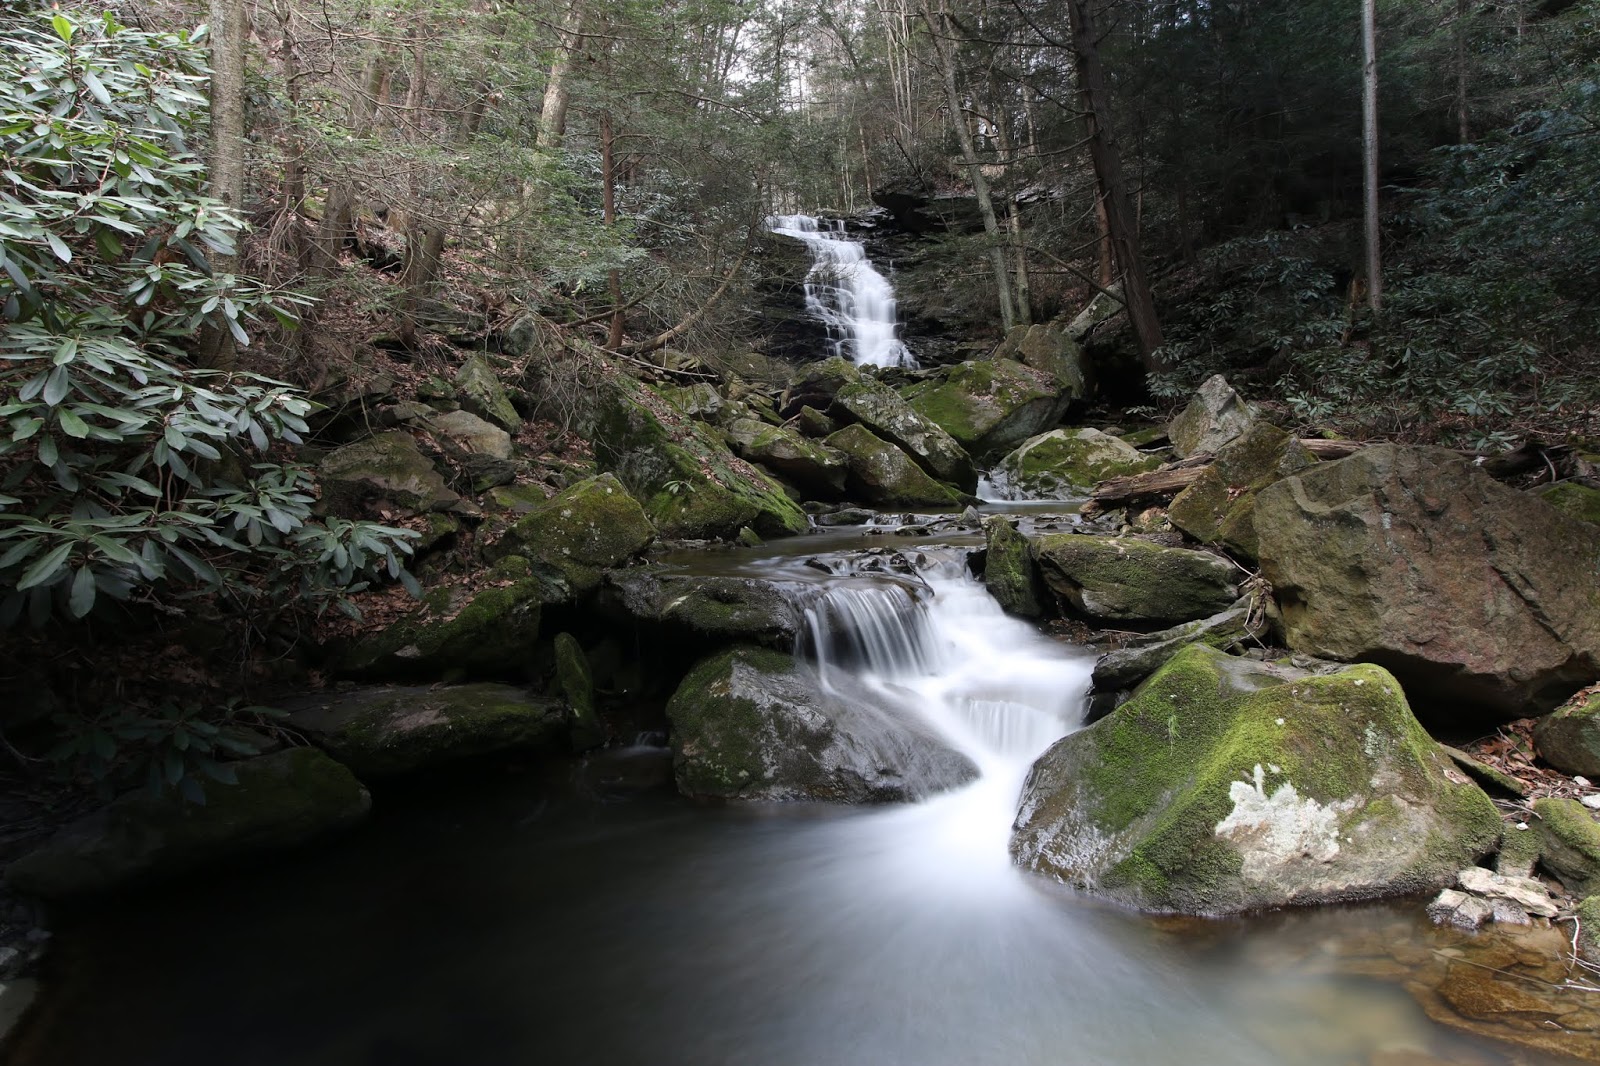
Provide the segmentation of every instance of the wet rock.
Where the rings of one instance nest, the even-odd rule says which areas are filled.
[[[123,795],[104,808],[63,827],[42,846],[10,864],[6,884],[19,892],[51,898],[105,894],[133,883],[172,877],[230,858],[291,847],[352,826],[367,816],[371,797],[349,770],[314,748],[293,748],[233,764],[238,783],[206,782],[204,806],[168,793],[153,795],[144,790]]]
[[[1197,644],[1185,648],[1106,718],[1059,741],[1035,763],[1025,786],[1010,846],[1018,863],[1094,893],[1141,908],[1189,913],[1216,913],[1412,893],[1447,886],[1460,869],[1492,848],[1501,823],[1492,803],[1453,767],[1412,716],[1396,680],[1381,668],[1361,664],[1323,675],[1236,658]]]
[[[1210,616],[1230,606],[1238,598],[1237,569],[1225,560],[1207,553],[1166,547],[1129,537],[1102,537],[1077,534],[1051,534],[1032,538],[1032,548],[1046,585],[1074,609],[1092,617],[1106,620],[1180,623]]]
[[[441,474],[420,450],[409,432],[395,429],[337,449],[327,455],[319,466],[318,477],[322,493],[322,505],[326,511],[344,517],[362,517],[370,508],[386,506],[409,512],[445,511],[458,503],[461,498],[447,487]]]
[[[926,506],[954,508],[961,506],[962,498],[954,490],[933,479],[901,450],[857,424],[839,431],[826,439],[827,446],[845,455],[849,463],[848,490],[851,496],[872,504],[901,507]]]
[[[628,563],[654,540],[654,530],[643,509],[614,475],[604,474],[577,483],[549,499],[535,505],[490,546],[486,554],[491,560],[520,555],[560,573],[575,594],[598,587],[601,571]]]
[[[1581,958],[1592,964],[1600,965],[1600,895],[1590,895],[1579,904],[1576,912],[1580,927],[1578,941],[1578,951]]]
[[[736,454],[763,467],[793,484],[811,498],[835,499],[843,494],[849,466],[848,456],[826,445],[810,440],[793,430],[748,418],[739,418],[728,424],[725,432]]]
[[[472,757],[530,749],[564,750],[570,719],[558,700],[532,696],[523,689],[501,684],[484,683],[452,686],[383,686],[307,697],[285,705],[292,725],[366,781],[389,778],[430,769]]]
[[[614,617],[664,625],[692,639],[756,643],[786,649],[792,648],[800,626],[800,617],[786,592],[774,583],[756,578],[716,577],[676,574],[649,567],[638,567],[609,574],[602,597],[601,609]]]
[[[1013,522],[1004,515],[992,515],[983,522],[986,547],[984,580],[989,591],[1005,611],[1026,618],[1039,618],[1045,616],[1044,589],[1027,539],[1017,531]]]
[[[557,685],[571,713],[570,738],[573,750],[584,751],[604,745],[606,739],[606,730],[596,711],[594,682],[587,657],[578,641],[569,633],[561,633],[555,638],[554,647]]]
[[[848,803],[902,802],[957,786],[977,777],[976,767],[918,722],[898,716],[868,701],[826,698],[788,654],[752,648],[734,648],[703,661],[689,674],[667,706],[678,788],[686,795],[751,800],[824,800]]]
[[[1174,498],[1167,511],[1172,524],[1202,543],[1224,545],[1242,558],[1255,559],[1259,549],[1253,521],[1255,496],[1263,488],[1312,465],[1316,461],[1296,439],[1281,429],[1259,420],[1217,452],[1216,461],[1202,471],[1195,481]]]
[[[1096,484],[1109,478],[1146,472],[1160,465],[1158,460],[1142,453],[1118,438],[1092,428],[1052,430],[1029,439],[996,464],[996,471],[1006,487],[1019,498],[1066,498],[1087,496]]]
[[[1535,800],[1533,827],[1539,833],[1541,865],[1562,881],[1563,885],[1576,896],[1584,896],[1600,893],[1600,826],[1590,812],[1576,800],[1547,797]]]
[[[1536,1019],[1566,1012],[1566,1004],[1558,1004],[1530,990],[1528,982],[1502,980],[1497,974],[1482,967],[1461,963],[1453,963],[1437,991],[1452,1007],[1466,1017],[1481,1020],[1498,1020],[1507,1015],[1525,1015]]]
[[[825,512],[816,516],[815,521],[818,526],[824,527],[855,526],[870,523],[876,518],[876,512],[862,508],[852,507],[844,507],[831,511]]]
[[[473,414],[495,424],[512,434],[521,429],[522,422],[487,358],[482,353],[475,353],[467,358],[456,374],[455,392],[464,408]]]
[[[1427,906],[1427,913],[1431,920],[1440,924],[1448,924],[1462,929],[1475,930],[1490,921],[1493,915],[1493,907],[1489,902],[1474,895],[1454,889],[1445,889]]]
[[[983,459],[1000,454],[1060,423],[1075,397],[1049,374],[1008,360],[986,361],[960,363],[932,379],[912,386],[903,393],[913,408],[943,429],[974,458]]]
[[[1496,858],[1495,871],[1501,875],[1526,878],[1532,875],[1540,853],[1539,834],[1528,827],[1526,821],[1507,825],[1503,828],[1500,845]]]
[[[838,419],[859,423],[877,437],[893,444],[908,455],[933,478],[951,483],[968,492],[976,489],[977,471],[966,450],[937,424],[920,413],[890,387],[870,377],[861,376],[858,380],[838,389],[829,412]]]
[[[1224,446],[1244,434],[1260,416],[1258,410],[1239,396],[1221,375],[1214,375],[1203,384],[1189,404],[1168,426],[1168,436],[1177,454],[1183,458],[1204,453],[1216,453]]]
[[[1206,618],[1164,630],[1131,638],[1127,645],[1101,655],[1094,667],[1093,680],[1097,691],[1112,691],[1131,687],[1160,668],[1184,647],[1197,643],[1229,652],[1248,638],[1249,602],[1242,600],[1226,610]]]
[[[1460,708],[1459,713],[1511,718],[1547,712],[1574,690],[1600,677],[1600,584],[1593,579],[1594,561],[1600,557],[1600,531],[1495,480],[1445,450],[1386,445],[1368,448],[1340,461],[1319,463],[1260,491],[1254,518],[1263,573],[1274,587],[1290,648],[1329,659],[1380,661],[1438,706]]]
[[[1569,774],[1600,775],[1600,691],[1566,704],[1536,722],[1533,733],[1535,745],[1539,755],[1553,766]]]
[[[1549,893],[1543,883],[1530,877],[1517,877],[1496,873],[1474,865],[1458,872],[1457,883],[1461,889],[1492,901],[1503,900],[1513,903],[1528,913],[1548,918],[1556,915],[1559,909],[1550,898]]]

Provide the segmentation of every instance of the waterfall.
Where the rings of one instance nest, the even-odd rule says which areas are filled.
[[[833,353],[858,365],[916,367],[916,360],[896,335],[896,303],[891,283],[870,264],[863,243],[845,238],[842,221],[831,223],[825,232],[819,219],[805,215],[788,215],[769,218],[770,231],[803,241],[812,251],[814,262],[805,280],[806,308],[827,326]]]

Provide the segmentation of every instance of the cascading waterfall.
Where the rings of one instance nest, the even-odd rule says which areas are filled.
[[[916,367],[916,360],[896,335],[896,303],[892,285],[868,260],[863,243],[845,238],[842,221],[831,223],[825,232],[819,219],[805,215],[788,215],[769,218],[770,231],[803,241],[811,250],[815,261],[805,280],[806,308],[825,323],[834,353],[858,365]]]

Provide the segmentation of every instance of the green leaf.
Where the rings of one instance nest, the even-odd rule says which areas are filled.
[[[19,592],[42,584],[54,578],[64,565],[74,547],[70,541],[59,545],[31,566],[19,579],[16,586]]]
[[[53,232],[46,230],[44,236],[54,255],[63,263],[71,263],[72,253],[69,247]]]
[[[73,23],[63,15],[58,13],[52,16],[51,24],[55,31],[62,41],[70,44],[75,31]]]
[[[46,404],[52,407],[56,406],[67,394],[70,389],[70,378],[67,366],[57,366],[50,373],[43,390],[43,398]]]
[[[58,420],[63,432],[70,437],[81,439],[88,435],[89,426],[73,411],[66,409],[61,409],[58,413]]]
[[[96,598],[96,585],[94,572],[87,564],[77,570],[71,586],[69,601],[69,611],[74,618],[81,618],[87,615],[92,608]]]

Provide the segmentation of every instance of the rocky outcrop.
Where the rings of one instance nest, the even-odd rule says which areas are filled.
[[[798,614],[783,590],[771,582],[757,578],[713,577],[676,573],[653,567],[637,567],[609,574],[599,606],[610,617],[663,626],[691,642],[751,643],[786,649],[792,648],[801,622]]]
[[[1007,515],[997,514],[983,520],[985,543],[984,581],[990,593],[1006,612],[1026,618],[1039,618],[1046,614],[1044,589],[1027,539],[1017,530]]]
[[[1002,453],[1058,424],[1067,411],[1075,395],[1049,374],[1009,360],[987,360],[961,363],[935,378],[909,387],[904,395],[914,409],[939,426],[975,458],[982,459]]]
[[[1290,648],[1320,657],[1381,663],[1440,708],[1512,718],[1547,712],[1584,684],[1600,679],[1600,583],[1595,580],[1596,560],[1600,560],[1600,531],[1494,479],[1441,448],[1370,447],[1339,461],[1321,463],[1262,490],[1256,497],[1254,522],[1262,571],[1275,590]]]
[[[453,686],[383,686],[307,697],[287,705],[290,724],[364,780],[372,781],[431,769],[473,757],[533,749],[565,749],[569,718],[560,701],[532,696],[524,690],[503,684],[482,683]]]
[[[1217,452],[1216,461],[1202,470],[1194,482],[1176,496],[1167,510],[1170,523],[1204,544],[1220,544],[1242,558],[1255,559],[1258,549],[1253,519],[1255,496],[1262,489],[1304,469],[1316,461],[1298,440],[1278,427],[1259,420]]]
[[[807,438],[787,427],[770,425],[752,418],[738,418],[727,425],[725,432],[736,454],[767,469],[816,499],[836,499],[843,495],[848,467],[848,458],[836,450]]]
[[[1397,681],[1379,666],[1359,665],[1321,675],[1235,658],[1201,645],[1185,648],[1107,718],[1056,743],[1033,767],[1025,787],[1010,846],[1018,863],[1101,896],[1144,909],[1209,914],[1403,894],[1444,887],[1499,839],[1501,822],[1490,800],[1454,768],[1412,716]]]
[[[314,748],[289,749],[231,764],[237,783],[206,782],[203,806],[167,792],[155,796],[144,789],[123,795],[104,808],[63,827],[43,845],[10,865],[5,879],[15,891],[52,898],[104,894],[134,883],[168,878],[231,858],[291,847],[352,826],[364,818],[372,803],[366,790],[349,770]]]
[[[323,459],[317,472],[325,511],[344,517],[362,517],[371,508],[387,506],[410,512],[444,511],[458,504],[461,498],[447,487],[441,474],[420,450],[410,432],[394,429],[336,449]]]
[[[1533,825],[1539,836],[1541,865],[1557,877],[1568,890],[1579,897],[1600,893],[1600,828],[1595,815],[1576,799],[1545,797],[1535,801]]]
[[[995,468],[995,479],[1014,498],[1048,499],[1086,496],[1101,480],[1146,472],[1160,465],[1158,458],[1146,455],[1122,440],[1092,428],[1053,430],[1033,437],[1005,456]]]
[[[1046,586],[1075,610],[1093,618],[1115,621],[1180,623],[1203,618],[1223,610],[1238,598],[1237,569],[1225,560],[1207,553],[1166,547],[1131,537],[1112,538],[1074,534],[1052,534],[1033,538],[1033,550]]]
[[[839,420],[859,423],[876,436],[893,444],[906,453],[933,478],[951,483],[970,493],[977,485],[977,473],[971,458],[959,443],[935,423],[918,412],[891,388],[875,379],[862,375],[857,380],[842,387],[835,393],[829,413]]]
[[[1534,728],[1534,741],[1539,755],[1553,766],[1569,774],[1586,775],[1600,780],[1600,692],[1592,692],[1584,699],[1572,701],[1537,721]]]
[[[1204,383],[1186,408],[1169,426],[1168,435],[1177,454],[1184,458],[1203,453],[1216,453],[1224,446],[1244,434],[1260,416],[1258,410],[1239,396],[1221,375],[1214,375]]]
[[[972,763],[910,717],[899,717],[872,701],[834,699],[824,695],[786,653],[750,648],[734,648],[703,661],[688,675],[667,706],[677,784],[685,795],[750,800],[825,800],[850,804],[907,801],[968,782],[978,775]]]
[[[517,554],[560,573],[573,593],[584,593],[598,586],[602,570],[626,564],[642,552],[654,540],[655,532],[643,509],[614,475],[606,474],[580,481],[555,496],[536,505],[502,534],[486,553],[493,560]]]
[[[1219,614],[1168,629],[1131,638],[1126,645],[1101,655],[1094,666],[1093,677],[1094,689],[1103,692],[1128,688],[1152,674],[1189,644],[1201,644],[1223,651],[1233,650],[1250,636],[1250,603],[1244,599]]]
[[[827,446],[845,455],[849,465],[847,490],[851,498],[872,504],[894,507],[959,507],[964,499],[951,488],[935,480],[898,448],[858,424],[849,426],[826,438]]]
[[[455,380],[456,394],[463,407],[470,413],[488,421],[511,433],[516,433],[522,427],[522,421],[485,355],[477,352],[467,358],[458,371]]]

